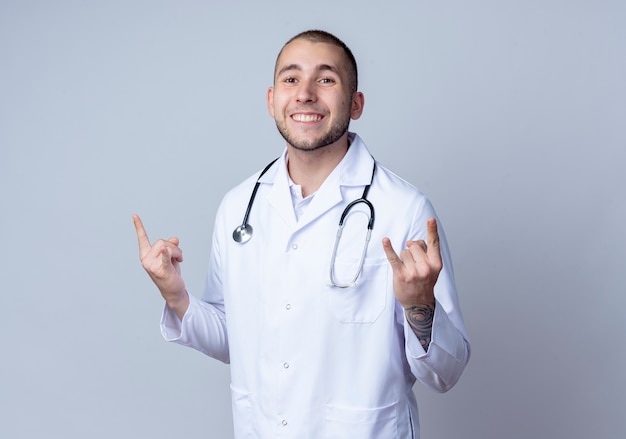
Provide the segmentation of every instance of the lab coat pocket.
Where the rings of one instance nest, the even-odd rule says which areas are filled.
[[[234,433],[235,438],[252,439],[256,438],[255,433],[255,427],[252,401],[250,395],[234,388],[231,384],[231,390],[233,410],[232,409],[233,416]]]
[[[371,258],[365,260],[360,274],[354,286],[343,288],[332,286],[327,286],[328,302],[331,310],[341,323],[374,323],[385,308],[388,285],[388,260],[383,258]],[[348,263],[337,260],[335,264],[336,273],[354,273],[359,261]]]
[[[370,409],[338,407],[334,406],[327,406],[326,410],[325,427],[325,434],[322,436],[326,439],[367,438],[397,438],[397,403],[388,406]]]

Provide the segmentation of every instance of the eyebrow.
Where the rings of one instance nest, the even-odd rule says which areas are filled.
[[[327,64],[320,64],[315,67],[315,71],[330,71],[340,76],[339,70],[334,66]],[[303,70],[299,64],[289,64],[280,69],[277,73],[277,77],[284,73],[284,72],[293,70],[298,71]]]

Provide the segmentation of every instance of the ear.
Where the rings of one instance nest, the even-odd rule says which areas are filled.
[[[266,98],[268,110],[269,115],[273,118],[274,118],[274,97],[273,95],[274,89],[273,87],[269,87],[268,89]]]
[[[362,92],[357,91],[353,94],[352,98],[351,117],[352,120],[356,120],[360,118],[364,108],[364,96]]]

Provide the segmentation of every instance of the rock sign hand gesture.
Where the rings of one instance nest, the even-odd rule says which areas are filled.
[[[395,296],[404,309],[407,320],[426,351],[431,340],[431,335],[435,306],[434,287],[443,266],[440,249],[440,244],[436,220],[430,217],[427,222],[427,242],[420,240],[407,242],[407,248],[402,251],[399,257],[395,252],[388,237],[383,239],[383,248],[393,271],[393,283]]]

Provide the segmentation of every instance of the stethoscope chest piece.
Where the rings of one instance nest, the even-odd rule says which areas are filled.
[[[250,199],[243,218],[242,224],[236,228],[233,232],[232,236],[235,242],[242,244],[247,243],[251,238],[253,234],[253,230],[252,226],[248,222],[249,214],[255,198],[258,189],[260,185],[260,178],[267,172],[274,162],[275,162],[279,159],[277,157],[265,167],[258,177],[250,197]]]
[[[242,224],[236,228],[233,232],[233,239],[238,243],[244,243],[248,242],[251,238],[253,233],[253,227],[249,224]]]

